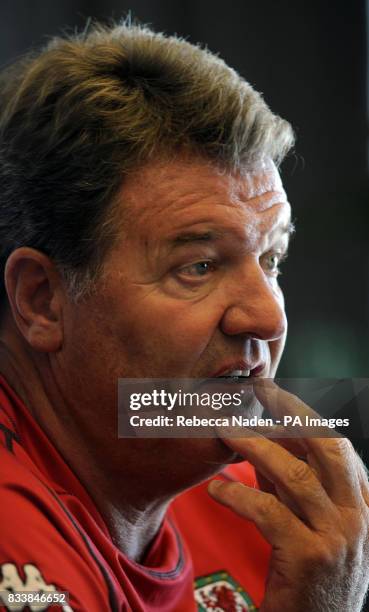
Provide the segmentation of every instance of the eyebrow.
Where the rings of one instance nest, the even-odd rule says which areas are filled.
[[[225,232],[216,231],[214,230],[209,230],[205,232],[190,232],[182,233],[174,237],[174,239],[170,240],[170,244],[174,247],[189,243],[206,242],[211,242],[221,238],[224,236]]]
[[[206,243],[213,242],[225,236],[228,232],[224,231],[214,230],[210,230],[203,232],[186,232],[179,234],[172,239],[169,240],[170,245],[173,249],[182,245],[194,243]],[[281,227],[281,234],[287,234],[290,236],[295,233],[295,226],[291,220],[288,224]]]

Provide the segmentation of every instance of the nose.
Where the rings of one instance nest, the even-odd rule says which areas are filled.
[[[227,293],[227,304],[223,314],[220,326],[223,333],[229,335],[242,335],[267,341],[277,340],[286,334],[287,322],[284,305],[283,295],[275,279],[269,280],[259,265],[254,265],[252,271],[235,280],[233,286],[228,286]]]

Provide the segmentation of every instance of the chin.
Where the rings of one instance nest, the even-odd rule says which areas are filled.
[[[228,447],[219,437],[215,438],[201,439],[202,444],[201,449],[198,449],[198,456],[202,463],[214,467],[214,473],[219,471],[229,464],[238,463],[246,459]]]

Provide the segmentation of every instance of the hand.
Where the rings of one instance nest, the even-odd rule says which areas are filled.
[[[305,438],[299,441],[294,440],[290,450],[284,448],[289,442],[284,440],[283,445],[252,432],[248,438],[225,438],[224,442],[253,464],[262,477],[262,491],[232,482],[212,481],[209,486],[209,492],[213,498],[254,523],[272,547],[272,553],[265,595],[259,612],[359,612],[362,608],[369,580],[369,488],[366,468],[346,438],[333,438],[331,429],[325,438]],[[317,415],[297,397],[279,388],[269,380],[267,385],[258,389],[256,393],[260,401],[272,413],[276,414],[275,397],[278,389],[278,411],[293,415]],[[305,460],[295,457],[296,447]]]

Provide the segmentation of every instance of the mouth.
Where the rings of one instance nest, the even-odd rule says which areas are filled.
[[[216,377],[219,381],[223,381],[236,384],[248,381],[251,377],[251,370],[235,370],[226,375],[226,373]]]
[[[265,364],[263,362],[258,364],[247,364],[226,366],[220,369],[210,376],[211,378],[215,378],[227,380],[234,382],[243,382],[253,377],[257,376],[261,376],[265,368]]]

